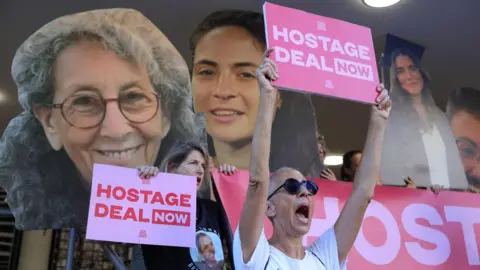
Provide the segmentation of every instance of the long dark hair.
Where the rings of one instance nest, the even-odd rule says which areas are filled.
[[[392,118],[401,113],[402,115],[401,119],[408,122],[407,124],[411,125],[414,124],[419,131],[424,124],[420,121],[420,117],[416,110],[413,109],[413,100],[414,96],[401,87],[401,85],[398,79],[398,75],[395,64],[397,58],[401,56],[405,56],[409,57],[418,69],[423,81],[423,88],[420,94],[421,98],[421,102],[427,113],[428,125],[429,129],[433,125],[431,117],[429,117],[430,113],[438,112],[438,109],[432,96],[431,89],[431,81],[429,75],[421,65],[419,58],[417,56],[407,49],[397,49],[392,54],[392,58],[390,72],[391,97],[392,101],[395,105],[392,109]]]
[[[459,156],[457,147],[447,119],[444,113],[436,106],[431,93],[432,85],[428,74],[422,67],[418,58],[412,53],[406,49],[395,50],[392,56],[392,65],[390,69],[391,93],[393,104],[385,132],[382,150],[381,174],[383,183],[404,186],[405,175],[413,178],[418,186],[427,186],[432,183],[427,155],[422,138],[424,131],[430,131],[435,127],[440,134],[446,149],[447,164],[450,183],[461,187],[466,180]],[[400,56],[408,56],[417,67],[424,82],[424,86],[420,95],[421,101],[426,113],[426,119],[422,119],[413,104],[414,97],[401,87],[394,61]]]
[[[270,170],[273,171],[286,166],[294,168],[300,171],[306,175],[311,175],[318,176],[323,168],[323,162],[319,157],[317,149],[316,132],[316,122],[315,111],[309,95],[295,92],[281,91],[282,105],[277,111],[275,119],[272,128],[272,134],[270,160]],[[213,30],[221,27],[230,26],[237,26],[245,29],[262,45],[266,46],[264,19],[263,15],[257,12],[238,10],[225,10],[214,12],[207,16],[197,27],[193,32],[190,39],[190,47],[193,57],[198,42],[206,35]],[[208,148],[209,152],[212,157],[216,156],[212,138],[208,134]],[[299,158],[299,156],[309,158],[307,163],[304,158]]]

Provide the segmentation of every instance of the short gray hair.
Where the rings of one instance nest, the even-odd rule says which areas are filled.
[[[12,76],[18,88],[19,101],[25,111],[11,121],[5,131],[0,141],[0,186],[8,192],[7,201],[15,217],[17,228],[24,229],[59,228],[85,226],[89,196],[88,190],[79,196],[80,175],[74,165],[63,150],[55,152],[50,146],[40,123],[33,115],[32,110],[35,105],[53,103],[53,66],[59,53],[69,46],[83,40],[98,42],[106,49],[113,51],[130,62],[146,66],[153,86],[161,98],[162,111],[171,123],[170,131],[162,141],[156,164],[160,163],[174,141],[197,139],[198,134],[191,105],[191,92],[189,71],[184,59],[164,34],[149,20],[139,12],[131,9],[108,9],[83,12],[58,18],[45,25],[27,39],[18,49],[13,60],[12,69]],[[82,203],[76,202],[80,196]]]

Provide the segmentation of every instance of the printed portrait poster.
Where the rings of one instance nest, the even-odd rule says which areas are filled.
[[[197,230],[195,238],[195,247],[190,248],[190,255],[195,266],[199,269],[209,269],[222,270],[224,263],[224,256],[223,252],[222,243],[218,233],[212,230],[205,229]]]
[[[130,9],[105,9],[83,12],[58,18],[43,26],[33,34],[18,48],[12,63],[12,77],[17,86],[19,99],[24,111],[10,122],[0,141],[0,186],[7,191],[7,202],[14,215],[17,229],[86,228],[90,189],[94,163],[132,168],[143,165],[158,165],[175,140],[195,139],[197,130],[194,126],[194,115],[191,109],[191,91],[188,67],[180,54],[164,34],[148,19],[138,11]],[[105,109],[111,103],[118,103],[117,112]]]
[[[464,169],[469,186],[469,190],[476,193],[480,193],[480,105],[480,90],[472,87],[463,87],[451,91],[448,100],[446,113],[453,132],[464,168]]]
[[[387,44],[386,46],[389,50],[384,53],[385,57],[391,58],[390,75],[390,94],[393,103],[384,137],[382,152],[381,173],[382,183],[387,185],[406,186],[407,180],[415,183],[417,187],[428,187],[434,185],[442,186],[447,189],[467,189],[468,184],[462,164],[456,142],[445,113],[438,108],[432,96],[434,86],[425,70],[420,63],[419,56],[407,47],[397,47]]]
[[[209,152],[217,168],[223,164],[229,164],[241,169],[249,169],[253,135],[257,118],[260,96],[260,92],[255,74],[262,61],[262,57],[266,48],[264,21],[262,13],[248,11],[222,10],[210,14],[201,21],[191,35],[190,44],[193,56],[192,79],[192,92],[195,112],[205,112],[206,130],[208,134]],[[316,121],[315,112],[309,95],[295,92],[281,91],[272,130],[272,138],[270,160],[270,170],[273,171],[285,166],[292,167],[311,177],[319,175],[323,166],[319,157],[316,136]]]

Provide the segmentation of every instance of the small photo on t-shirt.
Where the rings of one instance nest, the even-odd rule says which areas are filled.
[[[219,270],[223,269],[224,259],[222,244],[219,236],[213,232],[201,230],[196,232],[196,246],[190,249],[190,254],[194,263],[196,267],[200,270],[206,269]]]

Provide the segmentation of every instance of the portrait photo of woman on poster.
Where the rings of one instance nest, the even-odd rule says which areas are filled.
[[[260,96],[258,84],[255,78],[255,72],[261,63],[266,46],[264,20],[263,15],[257,12],[236,10],[215,11],[204,18],[193,32],[190,39],[190,46],[193,58],[192,79],[192,92],[195,111],[205,113],[209,147],[209,152],[212,157],[216,167],[226,163],[240,169],[248,169],[250,165],[250,156],[254,129],[257,118]],[[301,93],[282,91],[277,106],[275,121],[273,125],[272,151],[270,157],[270,170],[273,171],[284,166],[293,167],[310,176],[319,176],[323,166],[317,149],[315,112],[309,95]]]
[[[184,59],[164,34],[148,19],[138,11],[130,9],[104,9],[84,12],[60,17],[45,25],[29,37],[18,49],[12,62],[12,77],[18,88],[18,97],[24,112],[11,120],[0,142],[0,186],[7,191],[7,202],[15,218],[17,229],[80,228],[86,226],[93,168],[94,163],[134,168],[138,166],[159,164],[175,140],[197,139],[198,133],[191,108],[191,94],[189,71]]]
[[[446,188],[467,188],[467,182],[453,134],[444,112],[438,108],[432,96],[432,84],[427,73],[422,67],[417,56],[406,49],[397,49],[392,54],[392,64],[390,70],[391,95],[394,105],[391,111],[385,135],[381,166],[382,184],[403,186],[409,181],[414,181],[417,186],[426,187],[436,186]]]

